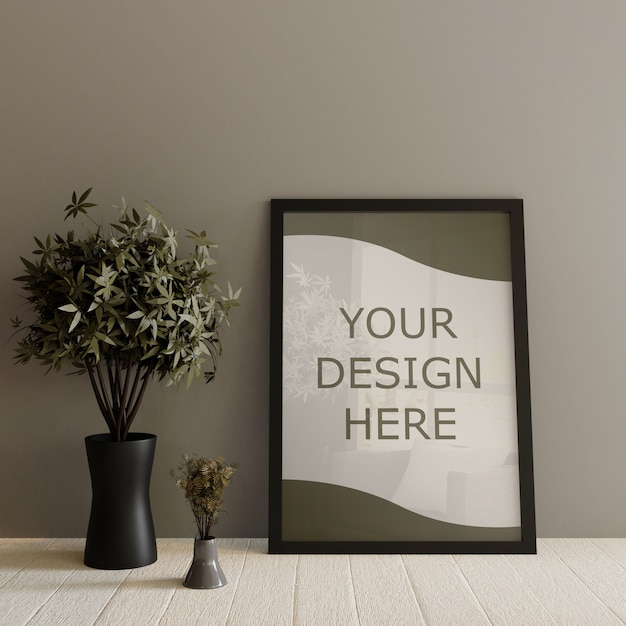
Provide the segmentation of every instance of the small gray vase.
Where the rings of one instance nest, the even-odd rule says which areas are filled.
[[[184,586],[195,589],[210,589],[222,587],[227,584],[227,580],[220,566],[217,555],[217,541],[215,537],[211,537],[205,540],[196,537],[194,544],[194,555],[192,563],[184,581]]]

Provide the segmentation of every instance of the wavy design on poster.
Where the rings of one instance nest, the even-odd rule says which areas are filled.
[[[316,213],[291,215],[285,215],[284,235],[322,235],[348,238],[382,246],[431,267],[460,275],[486,279],[511,281],[510,221],[508,215],[496,213],[401,213],[385,212],[362,215],[339,212],[320,215]]]
[[[323,483],[295,480],[282,480],[282,540],[287,541],[433,541],[451,542],[458,541],[521,541],[521,527],[496,528],[487,528],[457,525],[436,520],[414,513],[381,498],[353,489]]]

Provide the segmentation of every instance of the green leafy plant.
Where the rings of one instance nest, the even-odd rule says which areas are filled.
[[[228,465],[222,457],[213,459],[184,455],[178,469],[180,473],[176,475],[173,469],[171,473],[172,477],[176,479],[176,484],[183,489],[186,498],[192,510],[198,530],[200,539],[211,539],[211,529],[217,522],[221,508],[224,489],[230,484],[233,475],[238,465]]]
[[[66,235],[50,234],[43,240],[35,237],[37,247],[32,260],[21,258],[26,273],[16,278],[26,291],[33,319],[27,323],[17,317],[12,320],[13,326],[24,333],[16,348],[16,362],[25,363],[35,358],[52,370],[59,370],[67,364],[77,374],[88,374],[98,405],[114,440],[124,442],[141,403],[148,382],[153,378],[178,386],[204,376],[207,383],[213,378],[221,348],[218,330],[226,323],[231,307],[237,306],[241,289],[234,292],[229,283],[226,297],[214,281],[214,261],[209,252],[216,245],[207,240],[205,232],[187,231],[191,250],[186,256],[179,256],[177,233],[164,222],[160,212],[146,202],[144,217],[123,202],[120,217],[105,228],[92,219],[87,210],[98,205],[88,201],[91,191],[90,187],[79,198],[74,191],[71,203],[65,208],[66,218],[86,215],[95,225],[95,231],[83,225],[83,237],[77,237],[72,229]]]

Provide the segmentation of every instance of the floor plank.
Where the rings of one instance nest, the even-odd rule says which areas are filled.
[[[556,623],[538,597],[533,593],[524,580],[514,569],[505,555],[456,555],[454,558],[462,573],[490,621],[495,625],[520,626],[545,626]]]
[[[348,555],[300,555],[297,564],[294,603],[294,625],[305,626],[316,624],[351,626],[358,626],[359,622],[350,570],[350,563]]]
[[[86,567],[83,563],[84,540],[72,540],[64,539],[57,542],[54,547],[76,557],[76,567],[57,590],[46,602],[27,624],[31,626],[55,626],[61,624],[65,626],[83,626],[87,624],[93,624],[102,610],[109,601],[131,570],[98,570]]]
[[[378,626],[382,624],[415,626],[425,624],[422,614],[400,555],[350,555],[350,564],[359,622],[363,626]]]
[[[0,540],[0,587],[33,561],[44,553],[48,546],[52,544],[54,540],[50,539],[10,538],[4,538]]]
[[[415,594],[425,620],[428,625],[446,626],[453,624],[462,624],[466,626],[480,626],[491,623],[452,556],[446,555],[404,555],[402,558]]]
[[[74,540],[74,549],[68,551],[66,542],[58,540],[48,544],[45,550],[35,550],[36,556],[30,562],[7,581],[0,589],[0,624],[8,626],[16,626],[27,623],[48,601],[62,586],[67,578],[78,568],[82,567],[82,553],[80,540]]]
[[[94,623],[99,624],[131,624],[135,626],[152,626],[157,623],[165,612],[189,565],[193,547],[193,540],[182,539],[159,542],[157,561],[150,565],[130,570],[109,601],[103,608]],[[187,549],[179,549],[184,545]]]
[[[571,626],[609,626],[622,624],[621,620],[585,585],[545,542],[539,541],[537,555],[517,555],[508,557],[509,562],[532,592],[546,608],[556,623]]]
[[[589,589],[605,604],[607,608],[621,620],[626,622],[626,571],[617,559],[623,558],[623,550],[616,554],[616,558],[612,557],[599,546],[602,542],[598,545],[590,539],[544,539],[545,544],[555,552],[558,556]]]
[[[626,539],[620,538],[598,538],[589,540],[598,547],[610,557],[626,569]]]
[[[252,539],[239,580],[233,602],[226,623],[235,626],[255,626],[267,624],[273,626],[292,625],[294,612],[293,601],[297,559],[297,555],[267,555],[267,539]]]

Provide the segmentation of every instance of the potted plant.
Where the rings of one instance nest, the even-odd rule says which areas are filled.
[[[221,349],[219,331],[239,297],[228,284],[228,295],[223,295],[214,281],[214,260],[209,252],[215,245],[207,240],[205,232],[187,231],[192,250],[182,257],[176,232],[165,223],[160,213],[147,202],[143,216],[123,202],[118,219],[104,226],[96,222],[88,212],[97,205],[89,201],[91,187],[78,197],[74,191],[71,203],[65,208],[66,218],[85,215],[94,226],[83,225],[82,233],[50,234],[44,239],[34,238],[37,246],[32,259],[21,258],[26,272],[15,280],[21,281],[32,316],[26,323],[16,317],[12,325],[23,332],[15,350],[18,364],[36,359],[53,371],[68,366],[73,373],[87,374],[109,432],[85,438],[94,494],[85,551],[85,564],[106,569],[136,567],[156,560],[156,545],[148,498],[148,487],[156,440],[154,435],[130,431],[149,382],[155,379],[179,387],[203,376],[208,383],[213,377]]]
[[[183,460],[179,466],[179,476],[172,470],[171,474],[176,480],[176,484],[184,490],[185,497],[192,510],[198,531],[194,544],[194,557],[184,582],[185,586],[199,589],[220,587],[228,583],[218,561],[216,539],[211,533],[212,528],[218,521],[224,490],[230,483],[237,466],[227,464],[221,456],[213,459],[183,455]]]

